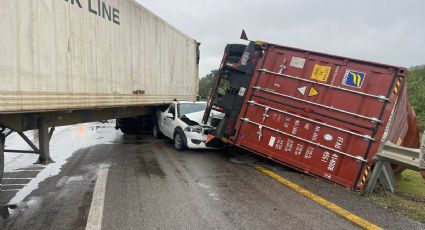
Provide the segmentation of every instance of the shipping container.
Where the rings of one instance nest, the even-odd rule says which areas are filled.
[[[50,164],[49,143],[55,127],[59,126],[117,118],[123,132],[132,128],[147,127],[150,123],[155,106],[170,103],[173,99],[195,101],[198,95],[199,43],[132,0],[2,0],[0,10],[0,184],[4,165],[4,152],[14,152],[34,153],[40,155],[37,163]],[[31,150],[4,149],[6,137],[15,131],[30,145]],[[38,143],[34,144],[30,138],[26,137],[24,131],[38,129]]]
[[[373,158],[385,140],[389,139],[400,144],[405,143],[406,147],[419,147],[419,135],[415,115],[407,100],[405,84],[408,69],[370,62],[262,42],[250,42],[248,46],[235,44],[228,45],[210,97],[208,109],[204,118],[208,117],[209,109],[218,110],[226,114],[225,118],[219,123],[209,139],[217,138],[284,164],[305,173],[337,183],[352,189],[360,189],[364,187],[373,162]]]
[[[71,109],[135,106],[168,102],[175,98],[182,100],[195,100],[198,92],[198,43],[140,5],[133,0],[87,0],[81,1],[34,0],[28,1],[2,0],[0,10],[2,17],[0,23],[0,114],[64,110]]]

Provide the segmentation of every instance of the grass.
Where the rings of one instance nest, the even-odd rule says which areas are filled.
[[[406,170],[399,176],[398,180],[398,184],[397,191],[408,196],[411,196],[415,198],[422,199],[422,201],[425,201],[425,181],[422,177],[420,173],[415,171],[410,170]]]
[[[400,213],[420,222],[425,223],[425,181],[422,177],[419,172],[414,171],[410,170],[407,170],[397,177],[398,181],[396,192],[393,194],[385,192],[379,192],[368,196],[369,199],[379,205],[392,210]]]

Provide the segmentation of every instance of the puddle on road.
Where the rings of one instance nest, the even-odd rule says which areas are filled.
[[[148,143],[148,141],[146,141],[148,138],[148,136],[142,135],[123,135],[121,139],[108,142],[111,144],[116,144],[133,145],[142,145]]]
[[[161,178],[165,178],[166,176],[165,172],[163,170],[155,158],[151,159],[143,159],[143,158],[138,161],[136,161],[137,163],[135,169],[137,175],[143,174],[149,176],[147,177],[151,177],[153,175],[157,176]]]

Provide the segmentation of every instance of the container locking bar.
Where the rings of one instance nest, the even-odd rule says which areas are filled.
[[[254,101],[248,101],[249,104],[254,105],[265,108],[266,111],[271,110],[281,113],[291,116],[307,121],[317,124],[334,129],[340,131],[353,135],[363,138],[370,141],[375,141],[375,139],[368,135],[361,134],[351,131],[341,128],[332,125],[326,124],[328,123],[321,122],[311,119],[301,116],[282,110],[281,110],[271,107],[258,103]]]
[[[258,71],[261,73],[266,73],[275,75],[288,78],[306,82],[331,88],[356,94],[358,94],[364,96],[375,98],[381,101],[389,101],[390,99],[385,96],[381,95],[381,96],[369,94],[344,88],[327,84],[322,83],[310,80],[305,79],[298,77],[285,74],[276,72],[270,71],[266,69],[259,69]]]
[[[252,121],[248,118],[241,118],[241,120],[258,126],[262,128],[260,129],[264,129],[265,128],[281,134],[285,135],[304,142],[314,145],[320,148],[324,149],[341,154],[342,155],[352,158],[358,161],[361,161],[366,163],[369,162],[365,159],[359,156],[355,156],[351,154],[347,153],[328,147],[312,141],[296,136],[268,126]]]
[[[354,113],[339,109],[329,106],[324,105],[301,99],[291,96],[284,94],[278,93],[273,90],[259,87],[257,86],[256,86],[252,88],[255,90],[256,90],[283,97],[298,101],[324,108],[346,114],[356,117],[371,121],[371,122],[378,123],[382,123],[382,121],[377,118],[373,118]]]

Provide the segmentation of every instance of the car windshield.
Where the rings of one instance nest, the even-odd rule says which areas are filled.
[[[181,117],[187,114],[196,112],[205,111],[207,103],[181,103],[179,104],[178,105],[178,112],[180,117]]]

